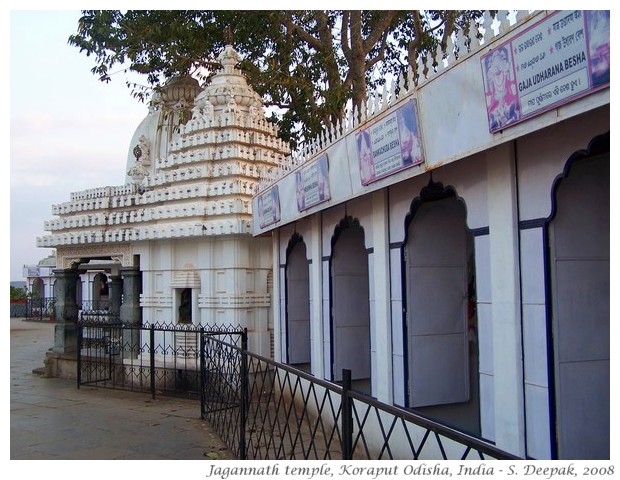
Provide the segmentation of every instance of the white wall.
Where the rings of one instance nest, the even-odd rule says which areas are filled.
[[[535,222],[550,214],[551,189],[569,157],[575,151],[586,148],[592,137],[608,130],[608,108],[604,107],[523,138],[520,140],[433,170],[433,181],[453,188],[466,205],[468,227],[474,231],[476,274],[482,437],[513,453],[539,458],[550,458],[550,443],[545,286],[543,228]],[[330,378],[329,293],[329,258],[334,230],[346,214],[358,218],[364,230],[366,247],[369,251],[372,351],[373,394],[388,402],[403,405],[405,397],[401,254],[400,247],[405,235],[405,220],[413,201],[430,180],[429,174],[413,177],[389,187],[322,211],[280,229],[280,253],[283,254],[294,230],[303,235],[311,260],[311,301],[314,306],[316,290],[322,291],[323,310],[312,309],[313,353],[313,372],[322,372],[324,378]],[[320,267],[313,263],[322,258]]]
[[[135,244],[134,253],[140,255],[140,268],[142,272],[143,288],[141,299],[144,322],[176,323],[178,319],[178,292],[184,288],[192,288],[194,301],[193,309],[193,320],[195,324],[210,325],[234,325],[248,328],[250,349],[263,355],[270,356],[269,320],[271,305],[271,297],[268,291],[268,277],[272,269],[272,245],[270,237],[254,238],[247,235],[232,235],[198,240],[162,240],[154,242],[140,242]]]

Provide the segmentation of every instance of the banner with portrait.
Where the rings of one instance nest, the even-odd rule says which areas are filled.
[[[295,172],[295,178],[297,207],[300,212],[313,206],[331,199],[329,183],[329,170],[327,154],[323,154],[319,158]]]
[[[588,94],[598,89],[609,85],[610,71],[610,11],[575,11],[558,11],[481,57],[481,62],[490,132],[494,132]]]
[[[422,144],[418,118],[414,101],[410,100],[391,114],[357,132],[356,137],[361,183],[367,185],[379,179],[390,175],[423,162]]]
[[[280,203],[278,185],[273,186],[273,187],[257,197],[259,224],[261,228],[275,223],[279,221],[281,217],[280,210]]]

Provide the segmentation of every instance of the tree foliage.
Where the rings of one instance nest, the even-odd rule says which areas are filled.
[[[171,77],[180,74],[191,74],[203,81],[218,68],[216,58],[227,43],[231,43],[244,58],[240,67],[246,75],[250,84],[262,97],[267,107],[278,107],[271,119],[278,124],[282,137],[294,146],[304,139],[314,137],[326,126],[343,117],[347,105],[362,105],[368,93],[381,87],[387,77],[405,76],[410,63],[415,71],[417,57],[432,52],[456,30],[468,30],[472,21],[481,18],[482,11],[335,11],[253,11],[185,11],[181,10],[101,11],[83,11],[76,34],[69,36],[69,43],[95,59],[92,71],[103,82],[111,81],[116,69],[138,73],[146,77],[145,85],[127,82],[134,96],[146,101],[149,91]]]
[[[26,291],[25,288],[17,288],[19,287],[10,286],[10,299],[11,301],[18,300],[23,300],[27,298],[28,296]]]

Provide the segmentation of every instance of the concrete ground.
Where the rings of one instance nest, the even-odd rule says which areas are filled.
[[[10,460],[21,460],[215,460],[235,458],[218,437],[200,417],[200,404],[198,400],[159,396],[154,399],[147,393],[136,393],[84,386],[78,389],[75,381],[55,378],[46,378],[32,371],[42,367],[46,352],[53,344],[54,325],[48,323],[28,322],[20,318],[10,318]],[[82,477],[90,477],[95,473],[82,471]]]

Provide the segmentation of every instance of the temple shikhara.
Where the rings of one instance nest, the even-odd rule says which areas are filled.
[[[51,234],[38,239],[38,246],[55,248],[57,260],[55,291],[56,309],[63,318],[74,319],[78,313],[75,292],[79,276],[91,266],[109,277],[109,309],[119,311],[124,322],[168,322],[211,325],[238,325],[248,328],[250,347],[268,355],[273,327],[269,322],[272,275],[270,238],[253,238],[251,200],[260,178],[280,165],[289,152],[288,146],[278,138],[274,126],[265,120],[262,101],[235,67],[240,57],[228,46],[219,57],[222,67],[204,90],[192,77],[173,78],[155,95],[150,112],[137,128],[129,148],[126,185],[105,186],[72,193],[69,201],[53,206],[54,219],[44,225]],[[62,353],[75,347],[69,325],[61,325],[57,334],[56,352]],[[101,269],[101,260],[108,263]]]
[[[234,325],[249,329],[249,350],[333,384],[342,384],[345,370],[351,373],[352,388],[388,405],[410,410],[518,457],[535,459],[610,458],[610,68],[609,11],[520,11],[509,22],[504,12],[455,36],[446,51],[421,59],[405,80],[398,79],[298,151],[292,152],[264,116],[263,103],[236,67],[239,57],[230,45],[219,56],[222,67],[205,88],[189,77],[173,78],[155,95],[150,112],[137,129],[129,147],[126,183],[72,193],[69,201],[52,207],[55,218],[47,222],[38,246],[56,249],[55,308],[59,320],[51,360],[75,353],[76,292],[87,290],[95,281],[78,281],[90,272],[106,275],[110,311],[117,311],[124,322],[170,322],[181,325]]]

